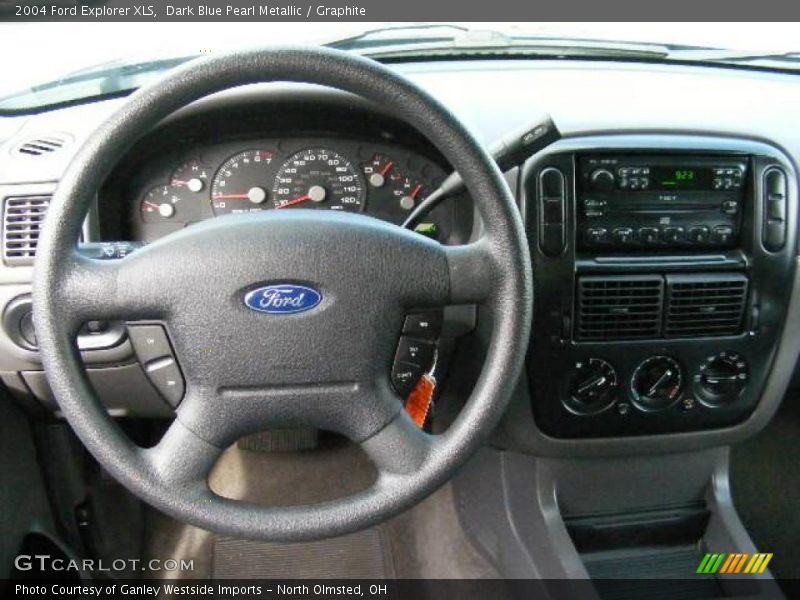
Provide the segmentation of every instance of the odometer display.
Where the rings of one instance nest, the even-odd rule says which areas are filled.
[[[272,190],[272,200],[274,208],[283,209],[295,207],[302,208],[320,208],[356,212],[364,209],[364,189],[360,172],[348,159],[334,151],[323,148],[312,148],[295,153],[281,167],[276,177]]]

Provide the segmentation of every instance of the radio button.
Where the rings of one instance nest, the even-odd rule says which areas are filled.
[[[638,231],[638,238],[641,243],[646,244],[654,244],[658,243],[659,239],[659,232],[658,228],[652,227],[641,227]]]
[[[634,233],[632,228],[628,227],[620,227],[612,229],[612,239],[617,242],[623,244],[628,244],[634,242]]]
[[[711,242],[719,244],[726,244],[730,242],[733,236],[733,228],[729,226],[716,226],[713,230],[711,236]]]
[[[610,170],[600,168],[593,171],[590,176],[591,185],[594,189],[602,191],[610,191],[614,189],[616,181],[614,175]]]
[[[704,226],[695,226],[688,229],[687,239],[689,243],[699,244],[708,243],[710,231],[708,227]]]
[[[583,202],[583,208],[584,216],[589,217],[597,217],[605,215],[606,202],[602,200],[590,199],[585,199]]]
[[[734,200],[726,200],[721,203],[721,210],[724,214],[733,215],[738,213],[739,207],[739,203]]]
[[[585,239],[587,243],[592,244],[602,244],[608,242],[608,229],[601,227],[591,227],[585,229],[584,234]]]
[[[685,231],[683,227],[668,227],[663,230],[662,238],[665,242],[674,244],[675,243],[682,243],[685,238]]]

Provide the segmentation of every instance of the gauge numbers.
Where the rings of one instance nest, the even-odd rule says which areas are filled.
[[[225,161],[216,174],[213,180],[211,190],[212,209],[215,215],[221,215],[233,213],[241,213],[258,212],[271,207],[267,201],[269,195],[268,191],[271,181],[269,166],[273,159],[273,152],[266,150],[251,150],[236,154]]]
[[[363,211],[365,200],[365,190],[360,174],[351,161],[334,151],[323,148],[312,148],[295,153],[281,167],[276,177],[272,190],[272,202],[275,209],[300,208],[318,208],[354,212]]]

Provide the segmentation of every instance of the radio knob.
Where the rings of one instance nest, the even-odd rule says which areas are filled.
[[[615,186],[615,176],[610,170],[600,168],[593,171],[590,176],[591,185],[593,189],[607,192],[613,190]]]

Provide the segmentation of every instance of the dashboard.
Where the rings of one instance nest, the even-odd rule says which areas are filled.
[[[333,104],[316,106],[311,116],[299,106],[287,104],[266,114],[257,107],[242,103],[218,111],[212,110],[178,119],[149,134],[111,175],[98,200],[99,222],[105,238],[148,243],[197,222],[233,214],[250,214],[268,210],[328,210],[360,213],[398,225],[436,188],[451,170],[439,153],[423,137],[388,119],[371,119],[362,112]],[[473,209],[468,197],[461,196],[436,208],[414,230],[444,243],[462,243],[471,233]]]
[[[475,61],[394,66],[449,106],[485,145],[548,111],[566,138],[505,175],[516,196],[529,239],[534,270],[534,322],[526,376],[502,425],[499,444],[538,453],[591,455],[598,448],[679,450],[723,444],[757,430],[774,413],[792,374],[800,347],[797,277],[797,160],[800,155],[800,126],[796,114],[800,83],[796,76],[696,67],[568,62]],[[259,86],[217,94],[183,110],[144,137],[109,174],[83,232],[85,243],[148,243],[200,221],[238,213],[301,209],[354,211],[398,225],[451,172],[448,164],[423,135],[352,96],[308,86]],[[0,124],[8,137],[0,156],[0,197],[7,208],[17,197],[46,202],[75,149],[122,100],[113,100]],[[114,343],[100,348],[90,332],[78,339],[93,382],[112,410],[134,415],[170,414],[143,372],[123,328],[99,333]],[[18,396],[54,408],[34,345],[14,342],[18,329],[0,335],[0,378]],[[480,221],[468,196],[457,196],[439,205],[417,230],[445,244],[464,244],[480,236]],[[0,265],[0,303],[8,315],[30,291],[32,255]],[[73,140],[66,150],[40,159],[12,155],[22,141],[47,132],[65,132]],[[453,359],[445,385],[469,386],[483,349],[466,341],[466,358]],[[687,289],[700,314],[687,313],[685,326],[668,318],[679,292]],[[624,300],[628,292],[644,297],[646,320],[607,300]],[[733,319],[717,332],[703,327],[727,316],[728,303],[736,304]],[[135,407],[125,398],[148,398]],[[484,325],[478,312],[476,336]],[[778,191],[769,191],[779,173]]]
[[[173,156],[160,158],[142,169],[131,183],[127,206],[133,239],[152,241],[195,222],[226,215],[301,208],[362,213],[400,225],[405,218],[445,176],[444,170],[432,161],[418,154],[393,145],[329,138],[310,137],[306,138],[263,138],[204,146]],[[449,237],[453,221],[444,210],[419,226],[417,230],[436,239]]]

